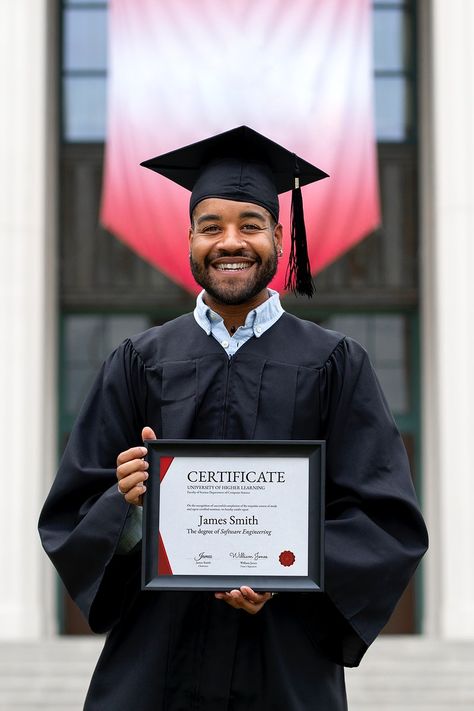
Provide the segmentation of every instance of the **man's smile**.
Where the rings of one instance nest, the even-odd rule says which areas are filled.
[[[234,258],[230,257],[220,258],[212,261],[210,266],[221,272],[240,272],[249,270],[256,262],[256,260],[245,258],[245,259],[239,256]]]
[[[222,271],[227,270],[233,271],[240,270],[245,270],[251,267],[252,265],[248,263],[227,263],[223,264],[219,264],[215,265],[215,268]]]

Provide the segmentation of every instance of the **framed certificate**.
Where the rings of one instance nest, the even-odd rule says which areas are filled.
[[[257,591],[321,591],[323,587],[324,539],[324,491],[325,445],[324,441],[304,441],[154,440],[146,443],[148,449],[149,475],[144,503],[142,561],[142,590],[199,590],[224,591],[247,585]]]

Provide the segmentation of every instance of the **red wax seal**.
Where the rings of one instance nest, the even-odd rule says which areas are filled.
[[[280,564],[286,567],[288,567],[294,564],[295,560],[295,556],[293,552],[287,550],[282,552],[279,556],[279,560]]]

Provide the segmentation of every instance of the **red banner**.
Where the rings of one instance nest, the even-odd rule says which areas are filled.
[[[191,292],[198,291],[188,267],[188,192],[138,164],[143,160],[245,123],[330,173],[330,178],[302,189],[312,271],[318,272],[374,229],[379,224],[379,210],[372,96],[371,0],[198,0],[110,0],[110,64],[108,125],[101,220],[108,229],[148,261]],[[289,253],[290,193],[280,196],[281,219],[285,232],[285,254]],[[283,261],[271,286],[282,291],[286,265]]]

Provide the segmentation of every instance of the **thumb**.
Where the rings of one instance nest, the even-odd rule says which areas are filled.
[[[150,427],[147,426],[143,428],[142,433],[142,439],[143,441],[157,439],[157,438],[154,432]]]

